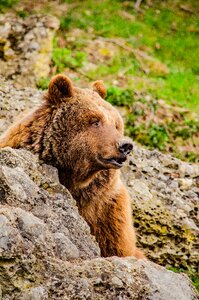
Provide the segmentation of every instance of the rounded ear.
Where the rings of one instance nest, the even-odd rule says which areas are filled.
[[[106,89],[103,81],[101,80],[97,80],[99,81],[95,81],[93,84],[93,90],[97,92],[104,100],[106,96]]]
[[[48,101],[52,103],[52,104],[56,104],[60,103],[65,100],[65,99],[73,96],[74,94],[73,86],[71,81],[67,76],[60,74],[55,76],[51,79],[51,80],[48,87],[48,92],[47,97]]]

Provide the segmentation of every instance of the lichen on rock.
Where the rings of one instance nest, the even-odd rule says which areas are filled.
[[[84,299],[127,299],[196,300],[197,295],[186,275],[176,274],[146,260],[138,260],[133,257],[125,258],[100,258],[99,248],[90,233],[88,226],[78,213],[75,203],[68,191],[59,183],[56,169],[41,163],[36,156],[25,150],[16,150],[9,148],[0,149],[0,196],[0,287],[2,300],[12,300],[16,299],[25,300],[39,299],[43,300]]]
[[[55,31],[59,28],[59,22],[54,16],[49,16],[33,15],[25,19],[23,19],[12,14],[0,15],[0,75],[3,75],[6,79],[10,79],[14,80],[16,86],[25,86],[34,87],[37,81],[42,77],[48,77],[50,70],[50,65],[52,49],[52,42]]]
[[[199,165],[186,163],[168,155],[164,155],[157,151],[149,151],[134,145],[134,149],[133,154],[123,172],[129,191],[132,201],[133,215],[136,228],[139,236],[138,240],[144,249],[147,256],[154,261],[165,266],[171,266],[184,269],[191,269],[197,273],[199,256],[197,247],[199,240],[199,197],[199,189],[197,185],[197,181],[199,176]]]

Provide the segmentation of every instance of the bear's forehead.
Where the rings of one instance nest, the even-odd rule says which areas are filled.
[[[102,113],[107,119],[112,120],[119,119],[121,118],[117,110],[109,103],[100,97],[100,95],[96,92],[92,90],[88,89],[82,89],[76,88],[75,91],[75,98],[77,98],[78,102],[79,102],[84,106],[90,110]]]

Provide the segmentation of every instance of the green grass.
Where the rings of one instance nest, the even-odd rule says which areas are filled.
[[[159,149],[160,151],[173,153],[177,157],[194,162],[199,162],[198,150],[199,144],[199,124],[198,120],[187,115],[186,110],[182,110],[177,107],[173,110],[153,98],[148,99],[146,95],[136,96],[131,89],[122,89],[118,87],[110,86],[107,91],[107,101],[114,105],[121,106],[125,106],[127,112],[125,126],[126,135],[131,136],[134,140],[150,149]],[[186,145],[189,145],[189,150],[186,149]],[[164,115],[164,121],[162,118]]]
[[[131,75],[133,80],[133,76],[138,76],[146,80],[144,89],[151,92],[156,97],[162,98],[171,103],[176,102],[199,113],[199,61],[198,57],[199,53],[199,18],[194,14],[189,14],[181,12],[177,7],[169,9],[169,5],[162,8],[160,3],[148,9],[144,8],[143,13],[135,13],[132,6],[128,7],[124,6],[123,2],[106,0],[98,2],[88,1],[82,2],[75,1],[75,9],[71,8],[71,11],[61,19],[61,27],[62,31],[67,31],[73,28],[79,28],[87,32],[92,30],[95,35],[107,38],[123,38],[126,44],[131,47],[139,49],[145,48],[149,55],[155,58],[167,66],[169,70],[169,74],[161,74],[152,68],[147,76],[143,72],[139,67],[139,63],[131,53],[123,51],[116,55],[109,64],[101,63],[98,68],[96,73],[91,71],[91,77],[96,74],[100,77],[105,77],[110,74],[117,76],[118,72],[129,66],[129,68],[124,75]],[[122,13],[129,13],[129,18]],[[134,88],[139,88],[135,84]],[[156,84],[156,89],[153,88]]]
[[[118,87],[114,86],[112,86],[107,89],[107,98],[106,98],[112,105],[121,106],[127,105],[131,105],[133,100],[133,94],[131,89],[123,89],[123,90]]]
[[[194,111],[198,111],[199,107],[199,84],[197,76],[195,76],[191,70],[186,70],[188,71],[177,69],[173,69],[172,67],[170,75],[166,77],[168,78],[162,79],[158,79],[161,84],[161,89],[157,89],[157,90],[153,92],[156,97],[164,99],[168,101],[169,103],[176,102],[182,106],[185,107],[192,109]]]
[[[88,0],[89,1],[80,2],[76,8],[71,10],[72,14],[67,14],[69,15],[63,17],[61,21],[61,29],[63,30],[72,28],[77,27],[84,30],[88,31],[90,27],[93,28],[96,34],[105,37],[121,36],[127,39],[131,35],[138,33],[142,28],[142,23],[128,23],[128,26],[125,26],[123,17],[119,15],[118,11],[119,12],[121,8],[121,3],[114,1],[114,3],[110,1],[104,1],[96,2]],[[77,3],[79,1],[74,1]]]
[[[79,68],[83,66],[83,65],[86,61],[86,53],[81,51],[75,50],[77,51],[72,51],[71,49],[65,48],[59,48],[57,45],[57,40],[55,37],[54,42],[54,47],[52,55],[52,60],[54,64],[57,68],[57,72],[59,73],[63,72],[65,68],[71,68],[71,69],[75,68]]]
[[[5,11],[9,8],[10,8],[16,4],[17,4],[19,0],[0,0],[0,13],[6,12]]]
[[[44,90],[48,89],[49,81],[50,83],[50,78],[40,77],[42,78],[38,79],[37,84],[36,82],[37,88],[38,88],[42,90]]]

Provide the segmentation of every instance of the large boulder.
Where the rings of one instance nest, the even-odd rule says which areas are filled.
[[[12,14],[0,15],[0,75],[3,75],[7,79],[13,79],[15,84],[19,86],[35,86],[35,84],[40,78],[49,76],[52,48],[52,42],[55,31],[59,28],[59,22],[54,16],[49,16],[33,15],[24,19],[23,19]]]
[[[59,182],[57,173],[57,169],[47,165],[40,165],[36,156],[24,150],[16,150],[9,148],[5,148],[0,150],[0,159],[1,163],[0,170],[0,186],[1,213],[4,217],[1,219],[2,223],[1,230],[4,235],[1,241],[2,251],[1,256],[10,258],[9,255],[16,256],[20,253],[28,252],[28,255],[36,255],[43,257],[47,255],[59,257],[64,260],[80,258],[91,258],[100,255],[99,249],[93,238],[89,233],[89,229],[87,225],[79,215],[75,202],[69,193]],[[10,249],[10,254],[9,254],[8,249]],[[13,244],[11,248],[10,244]]]
[[[42,92],[38,90],[31,88],[23,87],[25,88],[15,88],[12,81],[8,81],[0,75],[0,134],[4,132],[8,127],[11,124],[18,118],[20,118],[22,114],[39,104],[42,98]]]
[[[171,266],[197,272],[199,259],[198,247],[199,241],[199,165],[186,163],[168,155],[165,155],[157,151],[149,151],[134,144],[134,150],[128,165],[124,168],[123,173],[132,201],[134,221],[139,237],[138,239],[148,258],[164,266]]]
[[[22,300],[85,299],[137,299],[188,300],[197,299],[197,295],[186,275],[176,274],[146,260],[137,260],[133,258],[99,258],[100,252],[95,240],[91,235],[87,224],[79,215],[74,201],[69,193],[59,182],[56,169],[41,163],[36,156],[27,151],[5,148],[0,150],[0,292],[2,300],[18,299]]]

